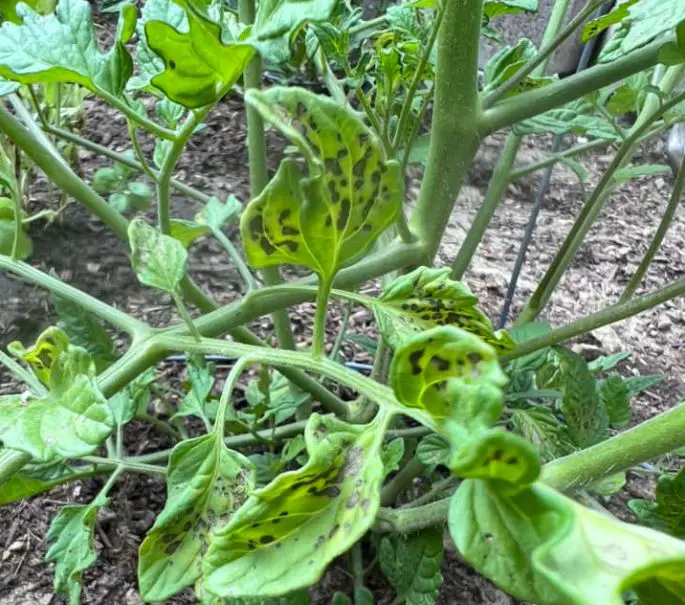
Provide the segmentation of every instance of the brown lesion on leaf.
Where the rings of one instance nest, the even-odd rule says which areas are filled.
[[[411,352],[408,357],[408,360],[411,367],[411,374],[417,376],[423,372],[423,367],[420,363],[425,353],[425,349],[421,348]]]

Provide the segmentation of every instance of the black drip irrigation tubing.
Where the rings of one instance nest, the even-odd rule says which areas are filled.
[[[551,176],[556,164],[552,163],[544,172],[541,179],[517,258],[508,286],[506,297],[499,318],[499,328],[504,328],[508,319],[512,303],[521,271],[525,262],[527,252],[536,226],[538,215],[550,185]],[[574,73],[584,71],[590,64],[595,52],[600,37],[596,36],[583,45],[582,53]],[[560,151],[563,143],[564,134],[557,134],[554,139],[551,150],[552,156]],[[611,11],[611,4],[606,4],[596,12],[593,18],[599,18]]]

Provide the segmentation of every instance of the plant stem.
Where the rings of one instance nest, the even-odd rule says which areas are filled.
[[[381,506],[388,506],[395,502],[400,493],[410,485],[412,481],[422,473],[425,469],[425,465],[416,458],[412,458],[382,489],[381,494]]]
[[[77,145],[94,153],[101,155],[129,168],[141,172],[146,172],[143,165],[124,154],[116,152],[73,133],[47,125],[43,125],[45,131]],[[170,179],[170,186],[178,192],[206,204],[211,197],[175,179]],[[156,182],[160,174],[148,166],[148,168],[154,176],[153,181]]]
[[[616,304],[577,320],[555,330],[547,335],[524,342],[512,351],[500,357],[500,361],[504,363],[536,351],[570,339],[603,326],[611,324],[638,314],[674,298],[685,295],[685,278],[681,278],[653,293],[621,303]]]
[[[413,508],[425,505],[431,502],[438,500],[441,495],[446,491],[450,489],[459,483],[461,479],[454,474],[439,481],[436,481],[428,492],[403,506],[403,508]]]
[[[652,67],[658,62],[659,51],[668,40],[658,40],[632,52],[610,63],[597,65],[580,73],[550,84],[501,101],[485,111],[480,119],[480,134],[482,138],[502,128],[512,125],[573,101],[585,95]]]
[[[613,161],[585,204],[551,264],[516,323],[523,324],[532,321],[546,305],[564,273],[572,261],[577,251],[616,185],[615,173],[629,162],[636,146],[645,132],[649,129],[651,124],[669,110],[685,100],[685,92],[662,104],[656,94],[651,103],[647,102],[635,125],[615,156]],[[677,70],[671,67],[664,78],[664,93],[678,81],[673,76]]]
[[[199,341],[203,338],[202,337],[194,323],[184,303],[182,297],[175,291],[171,294],[173,300],[182,319],[188,327],[191,334]]]
[[[214,429],[222,443],[224,439],[226,411],[236,384],[241,375],[249,365],[260,362],[258,358],[252,355],[247,355],[238,359],[230,371],[226,379],[218,407]]]
[[[424,78],[424,73],[437,38],[444,15],[447,1],[439,2],[429,38],[425,47],[423,48],[420,60],[408,89],[403,103],[392,143],[392,148],[394,155],[398,151],[403,140],[408,120],[411,114],[411,107],[417,92],[419,85]]]
[[[432,87],[425,95],[416,120],[408,137],[404,148],[404,152],[402,158],[402,167],[401,174],[406,175],[412,149],[415,143],[420,128],[423,123],[426,111],[434,95],[434,87]]]
[[[681,404],[676,407],[596,445],[562,458],[557,459],[545,465],[540,480],[559,491],[578,490],[609,475],[620,472],[643,462],[659,457],[685,445],[685,405]]]
[[[570,0],[557,0],[554,7],[548,23],[548,32],[551,24],[554,31],[553,35],[543,39],[539,53],[492,93],[484,99],[483,106],[487,109],[505,97],[508,93],[512,91],[529,76],[536,71],[540,75],[546,71],[546,67],[552,55],[576,30],[605,0],[590,0],[565,27],[559,31],[568,10]]]
[[[333,361],[337,362],[339,353],[346,334],[353,306],[351,301],[349,301],[345,308],[339,331],[330,354],[329,358]]]
[[[33,395],[41,397],[47,394],[47,391],[40,381],[30,372],[23,367],[17,362],[0,349],[0,364],[4,365],[7,369],[30,388]]]
[[[68,300],[130,335],[141,334],[152,330],[145,323],[124,313],[92,296],[49,275],[21,261],[14,261],[9,257],[0,254],[0,269],[9,271],[33,283],[50,291],[59,297]]]
[[[12,449],[0,449],[0,486],[1,486],[8,481],[27,464],[31,461],[31,456],[21,451]]]
[[[248,149],[251,195],[254,199],[260,195],[269,182],[266,156],[266,145],[263,120],[261,115],[255,107],[247,104],[246,115],[248,135]],[[285,349],[295,350],[295,342],[288,314],[286,309],[274,310],[271,316],[279,341],[280,346]],[[245,70],[243,75],[245,91],[261,88],[262,80],[262,64],[260,56],[257,53]],[[255,21],[255,0],[238,0],[239,18],[242,23],[249,26]],[[276,266],[262,269],[261,273],[264,283],[268,286],[277,285],[281,283],[280,271]]]
[[[83,456],[78,459],[80,460],[105,467],[120,467],[123,469],[148,474],[157,474],[166,475],[166,469],[162,467],[132,461],[127,459],[125,460],[120,460],[112,458],[106,458],[94,456]]]
[[[314,322],[312,346],[312,353],[315,358],[319,358],[325,356],[326,324],[329,296],[331,291],[331,281],[322,279],[319,286],[316,298],[315,318]]]
[[[489,184],[482,204],[459,250],[452,267],[451,278],[455,280],[462,279],[490,223],[495,212],[502,200],[510,181],[510,174],[519,149],[522,137],[512,132],[507,137]]]
[[[478,60],[479,42],[482,14],[482,0],[446,0],[443,21],[438,34],[434,108],[428,161],[416,208],[410,220],[410,225],[426,246],[426,260],[430,263],[435,257],[465,175],[471,163],[479,144],[478,131],[481,109],[478,94]]]
[[[549,167],[567,158],[611,145],[613,141],[606,139],[596,139],[587,143],[576,146],[556,154],[551,154],[545,159],[522,167],[512,172],[509,176],[509,183],[515,182],[529,175],[538,171]]]
[[[646,253],[634,275],[633,275],[619,301],[620,304],[631,299],[644,277],[662,243],[671,224],[685,188],[685,156],[684,156],[677,174],[671,195],[665,212],[661,220],[656,233]]]
[[[167,140],[173,141],[176,137],[176,132],[157,124],[148,118],[139,114],[125,102],[109,94],[104,94],[101,90],[99,95],[113,107],[117,109],[129,119],[156,137]]]
[[[140,413],[136,415],[136,419],[150,424],[160,432],[170,437],[175,441],[181,440],[181,436],[179,432],[162,420],[148,413]]]
[[[425,528],[446,523],[451,498],[446,498],[433,503],[413,508],[400,509],[380,508],[376,520],[372,528],[373,532],[384,533],[389,533],[393,532],[406,534],[418,531]]]
[[[156,184],[159,176],[158,173],[154,172],[147,162],[140,146],[137,134],[137,127],[131,120],[127,120],[128,131],[134,152],[138,160],[141,170]]]
[[[257,285],[249,269],[238,251],[232,243],[220,228],[212,228],[212,232],[215,237],[224,248],[235,265],[245,284],[247,292],[249,292],[257,289]]]

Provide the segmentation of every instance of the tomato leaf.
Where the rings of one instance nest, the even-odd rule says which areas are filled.
[[[350,548],[367,530],[373,521],[380,503],[380,488],[384,475],[380,452],[384,432],[375,421],[366,426],[350,425],[331,417],[312,414],[306,428],[305,437],[309,460],[302,469],[282,474],[264,488],[255,492],[229,522],[217,532],[204,561],[204,571],[207,589],[221,597],[255,597],[278,596],[310,585],[317,581],[332,560]]]
[[[129,223],[128,233],[131,250],[131,264],[140,282],[146,285],[163,290],[169,293],[173,293],[184,276],[186,270],[187,252],[182,243],[173,237],[164,235],[141,219],[134,219]]]
[[[248,203],[241,220],[241,232],[248,260],[256,269],[285,263],[308,266],[328,282],[339,268],[363,256],[379,236],[398,217],[402,196],[402,184],[398,162],[386,161],[381,146],[357,114],[339,105],[332,99],[295,88],[274,87],[265,92],[250,90],[246,95],[246,100],[297,145],[307,160],[310,175],[305,178],[294,159],[287,159],[282,162],[277,173],[262,194]]]
[[[440,269],[421,267],[408,274],[400,276],[388,284],[373,305],[374,314],[384,339],[394,348],[400,345],[409,337],[417,333],[438,325],[452,325],[463,329],[477,336],[500,351],[513,349],[514,343],[504,330],[494,331],[489,320],[477,307],[478,298],[462,283],[449,279],[450,270],[446,268]]]
[[[0,28],[0,76],[25,84],[53,82],[67,82],[79,84],[93,92],[119,96],[122,92],[133,71],[133,62],[125,46],[135,30],[136,10],[130,3],[122,6],[114,47],[105,54],[99,50],[92,18],[90,3],[84,0],[60,0],[54,13],[41,16],[27,6],[19,6],[18,11],[24,22],[19,25],[5,21]]]
[[[170,235],[181,243],[186,250],[198,239],[210,233],[210,229],[205,225],[200,224],[196,222],[182,219],[172,219]]]
[[[523,12],[535,12],[538,8],[538,0],[485,0],[483,7],[483,11],[486,21],[498,16]]]
[[[390,538],[383,538],[380,545],[379,560],[383,573],[392,585],[396,593],[395,602],[403,602],[409,605],[427,605],[435,602],[442,582],[440,567],[443,557],[443,528],[430,528],[409,536],[394,536]]]
[[[681,571],[685,560],[685,543],[650,529],[624,523],[604,514],[585,508],[542,484],[535,484],[513,494],[506,494],[488,482],[468,480],[461,484],[451,501],[449,516],[450,532],[460,553],[470,565],[517,599],[539,603],[566,605],[624,605],[622,594],[634,587],[639,592],[657,588],[678,598],[667,603],[682,603],[685,585]]]
[[[221,229],[228,223],[230,224],[239,218],[242,207],[236,196],[230,195],[223,204],[215,197],[211,197],[201,212],[195,216],[195,221],[200,224],[207,225],[211,229]]]
[[[109,500],[101,495],[89,505],[70,505],[62,507],[52,522],[46,536],[47,542],[54,542],[46,554],[46,561],[55,561],[55,568],[54,589],[55,593],[67,593],[71,603],[80,603],[81,579],[83,572],[95,562],[97,557],[94,547],[94,525],[97,514],[102,507],[106,506]]]
[[[3,505],[21,500],[30,498],[35,495],[51,490],[55,487],[78,479],[80,476],[70,468],[67,467],[63,472],[53,476],[45,477],[38,475],[34,476],[30,469],[25,468],[11,476],[11,478],[0,485],[0,505]]]
[[[243,504],[255,481],[252,466],[244,456],[225,447],[218,432],[185,441],[175,447],[170,458],[167,477],[168,498],[165,506],[140,547],[138,575],[141,592],[144,600],[163,601],[200,579],[202,557],[211,543],[217,530],[226,524],[235,510]]]
[[[658,482],[654,502],[643,500],[631,500],[628,504],[630,508],[636,515],[641,523],[658,530],[663,531],[678,538],[685,538],[685,466],[676,475],[663,475]]]
[[[485,66],[484,75],[484,93],[491,93],[508,80],[515,76],[537,52],[535,46],[530,40],[523,38],[514,47],[506,46],[494,55]],[[528,76],[505,96],[513,96],[522,92],[542,86],[551,82],[553,78]]]
[[[631,420],[632,414],[629,389],[621,375],[612,375],[603,380],[599,384],[599,393],[602,401],[602,405],[605,409],[611,426],[617,428],[625,427]]]
[[[223,44],[221,25],[214,22],[201,12],[197,6],[188,0],[173,0],[185,10],[188,30],[181,31],[163,20],[146,20],[144,27],[147,47],[164,60],[164,70],[151,77],[150,83],[161,90],[171,101],[190,109],[206,106],[218,100],[238,79],[254,55],[253,47],[242,43]]]

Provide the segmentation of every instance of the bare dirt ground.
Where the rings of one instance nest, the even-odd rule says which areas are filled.
[[[632,181],[614,195],[554,297],[545,317],[556,326],[615,302],[645,250],[668,200],[671,176]],[[129,268],[125,246],[75,204],[58,224],[32,226],[35,250],[30,262],[44,270],[53,269],[64,280],[159,326],[177,319],[170,314],[166,298],[140,286]],[[129,475],[114,489],[108,515],[98,521],[96,535],[99,562],[85,574],[83,601],[84,605],[137,604],[135,572],[137,547],[164,503],[164,487],[160,479]],[[51,597],[52,569],[45,561],[44,535],[58,508],[65,503],[88,502],[97,493],[101,482],[93,478],[0,510],[0,605],[57,605],[65,601]],[[575,346],[589,357],[628,349],[634,352],[624,372],[665,372],[668,379],[635,402],[634,421],[642,420],[676,404],[684,393],[685,300],[680,299],[639,317],[596,332]],[[231,192],[246,202],[248,179],[243,112],[236,101],[227,101],[212,117],[205,130],[194,138],[179,166],[178,178],[222,198]],[[465,279],[481,298],[482,306],[494,320],[498,314],[536,190],[537,176],[511,186]],[[544,272],[582,204],[583,190],[569,171],[559,167],[544,205],[513,309],[514,317]],[[46,294],[8,275],[0,275],[0,344],[19,338],[27,342],[52,321]],[[439,257],[439,264],[450,264],[481,202],[502,137],[486,140],[455,208]],[[190,273],[223,304],[241,295],[238,276],[214,241],[206,240],[194,247]],[[440,602],[473,605],[513,603],[448,552],[443,568],[444,582]],[[681,208],[643,288],[651,290],[681,275],[685,262],[685,216]],[[124,122],[94,103],[90,110],[85,135],[94,141],[122,150],[126,147]],[[327,603],[333,590],[349,588],[349,580],[336,563],[314,593],[314,603]],[[169,446],[151,428],[139,426],[129,434],[132,450]],[[624,493],[614,499],[614,509],[626,514],[620,502],[649,493],[653,485],[632,476]],[[598,153],[582,158],[592,177],[585,187],[587,192],[610,161],[609,154]],[[299,339],[306,342],[312,304],[292,310]],[[663,142],[657,142],[639,153],[635,163],[663,162]],[[527,141],[521,161],[538,159],[550,143],[545,139]],[[360,310],[354,315],[349,329],[361,333],[372,330],[370,314]],[[37,208],[51,203],[46,183],[39,181],[31,194]],[[173,213],[188,218],[199,208],[196,203],[176,197]],[[101,158],[82,152],[82,166],[86,175],[105,163]],[[272,169],[276,166],[282,146],[274,137],[270,139]],[[391,594],[375,576],[369,582],[380,589],[381,603],[391,601]],[[0,392],[16,392],[17,385],[0,373]],[[360,351],[348,346],[343,350],[347,359],[365,360]],[[268,318],[252,326],[265,337],[271,331]],[[191,594],[183,594],[168,603],[193,603]],[[160,367],[173,380],[177,368]],[[330,335],[336,334],[336,317],[329,322]],[[416,195],[415,178],[408,197]]]

